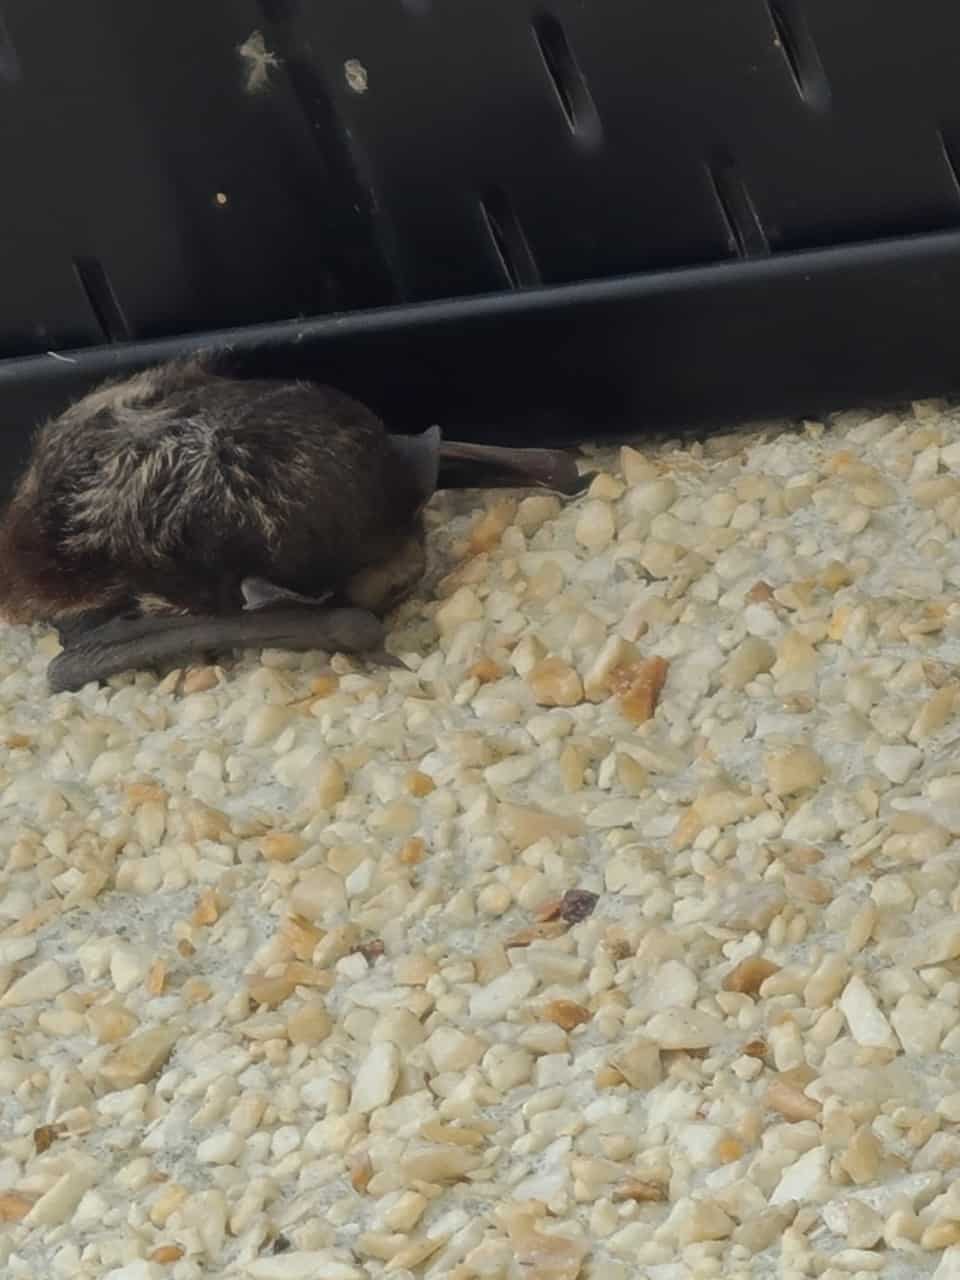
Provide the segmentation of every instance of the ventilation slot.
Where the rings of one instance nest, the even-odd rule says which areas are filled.
[[[22,77],[21,68],[17,53],[2,17],[0,17],[0,85],[13,85],[18,83]]]
[[[105,339],[112,343],[128,340],[131,336],[128,323],[105,270],[99,260],[92,258],[79,258],[74,260],[74,269]]]
[[[565,33],[559,21],[551,15],[544,14],[534,19],[532,27],[546,69],[570,130],[579,141],[592,146],[598,145],[602,138],[602,126],[597,109],[588,89],[586,81],[574,57]]]
[[[731,252],[741,258],[757,258],[769,256],[770,250],[769,243],[748,191],[731,163],[727,162],[714,167],[709,173],[717,202],[725,227]]]
[[[960,197],[960,173],[957,166],[954,149],[947,139],[942,131],[938,131],[938,137],[946,166],[959,199]]]
[[[795,0],[767,0],[767,7],[778,45],[789,70],[797,93],[808,107],[818,111],[825,111],[829,108],[831,96],[829,83],[804,17]]]
[[[490,188],[481,200],[480,207],[489,238],[506,283],[513,289],[535,286],[541,282],[541,276],[531,249],[517,217],[504,192],[498,188]]]

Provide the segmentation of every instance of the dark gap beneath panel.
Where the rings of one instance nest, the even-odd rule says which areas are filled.
[[[577,138],[590,145],[598,145],[602,138],[603,132],[601,120],[583,74],[576,61],[563,28],[558,19],[549,14],[541,14],[533,19],[532,27],[546,69],[571,131]]]
[[[74,259],[74,269],[103,335],[111,343],[129,340],[132,335],[126,318],[105,269],[98,259],[90,257]]]
[[[480,208],[489,237],[506,283],[513,289],[540,285],[541,275],[534,256],[518,218],[504,191],[497,187],[487,189],[480,202]]]
[[[0,84],[11,85],[19,83],[22,77],[21,65],[14,45],[2,16],[0,16]]]
[[[824,112],[830,105],[831,91],[820,57],[802,12],[794,0],[767,0],[767,8],[776,39],[798,94],[807,106]]]
[[[769,242],[746,186],[730,161],[723,161],[707,169],[727,233],[731,251],[740,258],[757,258],[770,256]]]

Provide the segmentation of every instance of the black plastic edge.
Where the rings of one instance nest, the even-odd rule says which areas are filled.
[[[128,343],[0,361],[0,417],[5,431],[1,486],[7,488],[25,453],[31,428],[104,378],[124,375],[153,363],[202,350],[219,353],[237,375],[306,376],[337,385],[370,403],[394,429],[420,429],[437,421],[448,435],[521,441],[640,437],[647,431],[706,429],[741,420],[808,415],[868,403],[960,392],[960,233],[956,231],[551,288],[541,288],[189,335],[143,343]]]

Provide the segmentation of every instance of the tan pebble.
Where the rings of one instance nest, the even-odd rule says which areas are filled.
[[[654,1014],[647,1024],[646,1033],[661,1049],[694,1049],[707,1048],[720,1043],[726,1033],[726,1027],[720,1019],[695,1009],[671,1008]]]
[[[740,1139],[732,1135],[727,1134],[718,1140],[714,1154],[719,1164],[730,1164],[739,1160],[745,1155],[745,1147]]]
[[[323,932],[298,915],[294,914],[284,917],[278,932],[280,938],[287,945],[298,960],[311,961],[316,947],[323,937]]]
[[[543,563],[531,577],[529,582],[528,593],[533,600],[551,600],[558,596],[563,589],[565,578],[561,567],[554,559]]]
[[[416,865],[423,861],[425,854],[425,841],[419,837],[412,837],[405,841],[398,853],[398,860],[405,865]]]
[[[690,1202],[689,1212],[680,1216],[676,1224],[677,1235],[682,1246],[706,1241],[727,1239],[734,1231],[734,1222],[716,1202],[704,1199]]]
[[[627,752],[617,752],[615,760],[617,777],[618,781],[627,793],[635,796],[645,791],[649,783],[649,775],[647,769]]]
[[[789,897],[792,901],[812,903],[818,905],[824,905],[830,902],[835,896],[835,891],[827,882],[819,878],[788,871],[784,875],[784,884]]]
[[[761,956],[751,956],[738,963],[725,978],[722,985],[724,990],[751,995],[757,992],[764,981],[773,974],[779,971],[780,966]]]
[[[165,803],[168,798],[166,790],[160,784],[144,782],[135,782],[125,785],[124,790],[124,796],[129,808],[134,809],[148,803]]]
[[[874,1181],[880,1173],[883,1150],[880,1142],[869,1125],[862,1125],[856,1130],[845,1150],[839,1155],[839,1163],[855,1184],[862,1185]]]
[[[397,800],[383,806],[379,811],[375,811],[368,820],[369,825],[375,830],[398,836],[408,835],[416,825],[418,820],[417,810],[414,806],[404,801]]]
[[[484,615],[484,607],[477,595],[469,586],[462,586],[453,592],[437,610],[434,619],[438,630],[442,636],[450,635],[465,623],[482,619]]]
[[[583,700],[583,686],[578,673],[567,663],[557,657],[546,657],[535,664],[528,674],[527,679],[537,704],[541,706],[566,707],[575,706]]]
[[[785,634],[780,645],[778,657],[779,663],[785,671],[798,671],[809,670],[817,664],[817,653],[815,647],[807,637],[799,631],[793,630]]]
[[[161,1245],[152,1250],[148,1256],[148,1260],[160,1264],[168,1264],[176,1262],[185,1256],[185,1252],[183,1248],[177,1245]]]
[[[723,828],[764,811],[765,805],[761,796],[744,793],[728,789],[707,791],[698,796],[694,804],[695,810],[702,826],[718,826]]]
[[[516,522],[521,529],[529,532],[541,527],[547,521],[556,518],[563,509],[559,499],[552,495],[544,494],[533,494],[521,500],[517,509]]]
[[[53,1144],[65,1131],[61,1125],[42,1125],[35,1129],[32,1134],[35,1152],[41,1154],[50,1148]]]
[[[152,963],[145,980],[145,990],[152,996],[162,995],[166,987],[167,973],[167,963],[161,959],[157,959]]]
[[[481,1157],[468,1149],[440,1144],[414,1148],[402,1161],[402,1171],[408,1182],[416,1181],[439,1184],[459,1181],[479,1166]]]
[[[588,498],[610,502],[617,501],[624,493],[624,483],[616,477],[606,472],[600,472],[594,478],[588,490]]]
[[[185,815],[186,824],[191,835],[194,840],[210,840],[217,841],[230,832],[230,825],[226,815],[220,811],[198,803],[194,803],[188,809]]]
[[[540,1013],[543,1018],[569,1031],[589,1021],[592,1015],[588,1009],[572,1000],[558,999],[549,1002],[541,1008]]]
[[[590,500],[584,504],[575,527],[575,539],[589,551],[598,552],[607,547],[615,536],[616,528],[612,510],[606,501]]]
[[[471,555],[488,552],[498,545],[505,531],[511,524],[516,514],[517,504],[514,499],[502,499],[482,514],[473,527],[469,536],[468,551]]]
[[[262,1005],[268,1008],[276,1008],[291,995],[296,985],[295,981],[287,974],[272,977],[254,975],[247,978],[247,988],[251,999],[255,1004]]]
[[[590,1246],[584,1238],[539,1231],[537,1212],[525,1206],[502,1209],[498,1214],[501,1223],[506,1227],[514,1257],[522,1275],[553,1280],[577,1280],[581,1276],[583,1263]]]
[[[436,1121],[431,1121],[426,1123],[421,1127],[420,1136],[428,1141],[456,1146],[473,1148],[486,1145],[488,1136],[479,1130],[463,1126],[449,1125]]]
[[[89,1029],[99,1044],[116,1043],[129,1037],[137,1026],[137,1019],[133,1013],[121,1006],[106,1004],[92,1007],[86,1014],[86,1019]]]
[[[437,788],[434,780],[428,775],[420,771],[413,771],[405,778],[405,786],[408,792],[416,798],[424,798],[433,792]]]
[[[182,685],[182,692],[186,695],[209,690],[217,686],[220,680],[220,670],[216,666],[190,667],[184,674]]]
[[[396,963],[394,972],[395,980],[399,985],[408,986],[424,986],[437,972],[437,967],[434,961],[424,954],[411,954],[399,958]]]
[[[789,796],[819,786],[825,776],[825,767],[819,755],[809,747],[800,746],[769,754],[766,759],[766,769],[769,789],[777,796]]]
[[[764,1103],[769,1109],[777,1112],[790,1121],[818,1120],[821,1110],[821,1105],[798,1088],[780,1081],[774,1081],[768,1088],[764,1096]]]
[[[741,1051],[745,1056],[760,1059],[766,1058],[769,1053],[769,1046],[766,1041],[761,1037],[756,1037],[742,1044]]]
[[[634,724],[642,724],[653,718],[669,669],[669,664],[667,660],[657,655],[643,660],[636,668],[628,687],[620,693],[617,699],[617,705],[622,714]]]
[[[160,1026],[135,1034],[116,1049],[105,1059],[100,1068],[101,1077],[113,1090],[127,1089],[151,1079],[165,1063],[178,1039],[178,1032],[171,1026]]]
[[[935,1221],[924,1229],[920,1239],[920,1245],[922,1249],[930,1251],[939,1251],[960,1243],[960,1222],[952,1219]]]
[[[912,742],[920,742],[936,733],[943,728],[956,710],[959,688],[953,683],[939,689],[926,701],[909,731],[908,736]]]
[[[430,1203],[426,1196],[417,1191],[408,1190],[401,1193],[384,1215],[384,1224],[389,1230],[404,1233],[408,1232],[415,1227]]]
[[[508,936],[504,941],[505,948],[522,948],[530,946],[535,942],[548,940],[562,936],[567,932],[569,926],[562,920],[548,920],[520,930]]]
[[[561,752],[558,763],[562,784],[567,792],[576,792],[582,789],[584,782],[584,776],[587,760],[585,753],[582,749],[572,744],[568,744]]]
[[[476,679],[481,685],[495,682],[501,679],[506,673],[502,667],[490,657],[483,657],[473,664],[467,671],[468,678]]]
[[[546,812],[535,808],[504,803],[499,806],[497,817],[497,825],[500,832],[519,853],[545,837],[556,840],[583,834],[584,828],[582,820],[576,817],[566,817]]]
[[[321,969],[332,967],[339,960],[354,950],[363,941],[358,926],[349,923],[334,927],[324,934],[314,951],[313,964]]]
[[[309,687],[310,694],[317,698],[326,698],[336,692],[339,686],[339,677],[332,671],[318,676],[311,680]]]
[[[181,989],[181,993],[184,1001],[189,1007],[204,1003],[211,998],[213,993],[211,985],[203,979],[196,977],[186,979]]]
[[[776,660],[776,652],[768,642],[758,637],[748,636],[730,654],[720,673],[720,683],[723,688],[734,690],[742,689],[760,674],[770,670]]]
[[[644,1037],[636,1037],[620,1050],[612,1060],[611,1065],[632,1088],[643,1090],[653,1089],[663,1079],[663,1069],[659,1045]]]
[[[623,687],[624,679],[617,674],[625,669],[632,669],[643,660],[637,647],[620,636],[614,634],[605,642],[588,670],[584,679],[584,688],[587,698],[594,702],[599,702],[612,694],[617,687]]]
[[[36,1202],[37,1196],[24,1194],[14,1191],[0,1192],[0,1223],[11,1223],[21,1221],[31,1210]]]
[[[21,1008],[39,1002],[50,999],[66,989],[69,984],[69,980],[63,967],[57,961],[49,960],[36,965],[11,984],[0,999],[0,1008]]]
[[[248,719],[243,735],[243,741],[245,746],[262,746],[278,736],[291,720],[291,711],[286,707],[271,703],[257,708]]]
[[[356,1070],[351,1090],[350,1111],[367,1115],[389,1103],[398,1082],[401,1066],[400,1051],[396,1045],[388,1041],[373,1044]]]
[[[221,905],[217,891],[211,888],[204,888],[198,897],[191,915],[191,924],[197,927],[209,926],[215,923],[219,919],[221,911]]]
[[[190,1195],[186,1187],[174,1182],[165,1185],[150,1208],[149,1215],[151,1222],[162,1229],[170,1217]]]
[[[343,903],[345,899],[345,890],[342,877],[327,868],[313,867],[301,874],[289,897],[289,905],[292,912],[311,922],[322,920],[335,911],[339,903]]]
[[[611,1199],[615,1202],[631,1201],[641,1203],[657,1203],[666,1201],[668,1194],[667,1186],[659,1182],[636,1179],[617,1185],[611,1193]]]
[[[344,798],[346,793],[346,780],[343,768],[337,760],[329,758],[320,763],[312,778],[311,799],[322,809],[329,809],[340,803]]]
[[[368,1152],[364,1150],[350,1154],[348,1162],[349,1176],[351,1185],[354,1190],[361,1194],[365,1193],[373,1174],[373,1166]]]
[[[671,835],[671,843],[676,850],[683,850],[690,846],[703,829],[704,823],[694,806],[690,806],[682,815]]]
[[[285,862],[293,861],[303,850],[304,846],[302,838],[294,833],[286,832],[275,832],[261,838],[258,846],[263,857],[268,861]]]
[[[482,914],[494,917],[502,916],[509,908],[513,901],[513,896],[509,888],[502,884],[494,884],[486,886],[477,893],[477,908]]]
[[[656,480],[658,473],[653,464],[639,451],[629,446],[621,446],[619,460],[624,479],[629,486],[634,486]]]

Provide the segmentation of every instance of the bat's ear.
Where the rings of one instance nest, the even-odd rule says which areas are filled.
[[[413,488],[419,499],[419,506],[425,505],[436,492],[439,474],[441,443],[441,432],[439,426],[433,426],[418,435],[390,435],[391,444],[398,462],[409,477]]]

